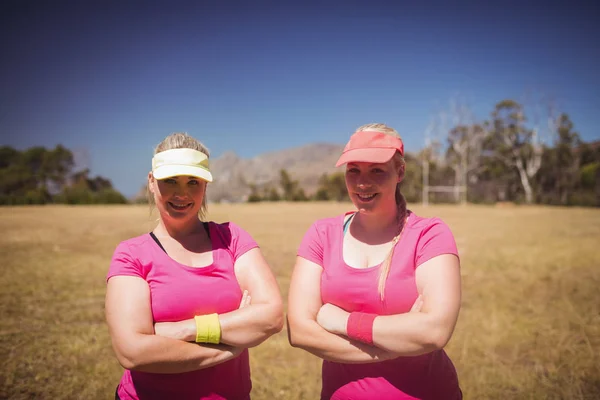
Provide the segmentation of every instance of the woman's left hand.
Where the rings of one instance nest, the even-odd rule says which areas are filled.
[[[320,309],[317,315],[317,323],[324,329],[332,333],[346,335],[346,327],[349,315],[349,313],[341,308],[329,303],[325,303]]]
[[[350,313],[335,305],[328,303],[322,305],[317,315],[317,323],[324,329],[332,333],[344,335],[347,335],[347,323]],[[419,295],[409,312],[420,312],[423,305],[423,299],[422,295]]]
[[[174,322],[158,322],[154,324],[155,334],[161,336],[173,339],[191,342],[195,342],[197,330],[195,319],[191,319]],[[247,307],[251,305],[251,297],[248,291],[244,290],[241,302],[239,308],[240,309]]]

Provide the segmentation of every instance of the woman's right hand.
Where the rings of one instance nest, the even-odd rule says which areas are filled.
[[[381,361],[383,361],[395,359],[401,356],[401,354],[383,350],[375,347],[373,351],[375,356]],[[420,293],[419,295],[413,304],[409,312],[410,313],[416,312],[420,312],[422,308],[423,304],[423,297]]]
[[[239,347],[229,346],[231,354],[232,354],[232,358],[235,358],[239,356],[245,349],[244,347]]]

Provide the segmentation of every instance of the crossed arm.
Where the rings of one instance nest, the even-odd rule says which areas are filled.
[[[150,292],[147,284],[142,278],[126,276],[115,276],[110,279],[107,286],[106,303],[106,317],[115,353],[120,364],[127,369],[160,373],[182,373],[213,366],[237,357],[243,349],[257,345],[282,329],[283,321],[283,312],[280,293],[276,281],[259,249],[255,247],[238,258],[235,264],[235,273],[241,288],[248,293],[252,300],[251,305],[244,299],[239,309],[219,315],[221,327],[221,345],[193,344],[196,334],[196,327],[193,319],[176,322],[154,324],[150,304]]]
[[[368,363],[391,359],[401,356],[412,356],[427,353],[444,347],[452,335],[458,316],[460,305],[460,269],[458,259],[455,255],[444,254],[433,258],[418,266],[416,272],[417,289],[420,295],[410,313],[376,317],[373,326],[373,346],[349,339],[346,329],[349,313],[333,304],[322,304],[320,289],[322,267],[301,257],[297,258],[290,288],[288,312],[289,340],[293,346],[302,348],[326,360],[347,363]]]

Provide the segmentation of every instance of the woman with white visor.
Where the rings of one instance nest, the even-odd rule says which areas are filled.
[[[156,148],[148,178],[149,200],[156,205],[160,217],[154,231],[121,242],[114,252],[107,276],[106,317],[116,357],[125,370],[117,389],[116,399],[234,399],[245,400],[250,398],[251,384],[248,349],[259,344],[282,329],[283,313],[281,298],[277,283],[257,244],[247,232],[233,222],[217,223],[203,220],[206,210],[206,187],[213,179],[209,168],[208,151],[199,141],[183,133],[174,133],[165,138]]]

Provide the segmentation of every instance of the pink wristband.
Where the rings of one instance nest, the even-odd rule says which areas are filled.
[[[351,339],[363,342],[369,344],[373,344],[373,326],[374,320],[377,316],[376,314],[372,314],[359,312],[351,312],[347,322],[347,336]]]

